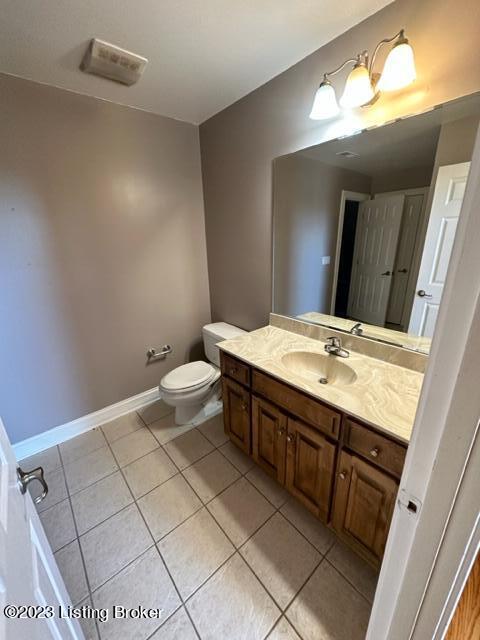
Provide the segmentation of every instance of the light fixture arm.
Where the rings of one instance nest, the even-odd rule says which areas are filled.
[[[354,63],[358,63],[359,61],[360,56],[357,56],[357,58],[351,58],[346,60],[338,67],[334,70],[326,73],[324,73],[324,81],[328,81],[328,77],[331,76],[335,75],[341,71],[346,65],[353,62]]]
[[[371,78],[372,74],[374,65],[377,54],[382,45],[390,43],[398,39],[406,40],[404,33],[405,30],[403,28],[391,38],[386,38],[382,40],[377,44],[375,48],[370,62],[368,66],[368,70]]]

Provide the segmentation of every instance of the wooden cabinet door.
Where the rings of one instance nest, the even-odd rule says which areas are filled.
[[[251,450],[251,433],[250,410],[250,392],[246,389],[236,382],[224,376],[222,380],[224,423],[225,432],[236,445],[249,455]]]
[[[333,524],[339,535],[347,540],[356,549],[375,564],[379,564],[383,556],[387,537],[399,484],[386,474],[360,459],[343,451],[340,458],[337,477],[333,516]]]
[[[334,473],[335,453],[335,446],[329,442],[318,431],[302,422],[289,418],[288,422],[286,466],[286,488],[316,515],[324,521],[328,520],[331,493]]]
[[[287,416],[276,407],[263,399],[252,396],[252,450],[253,458],[263,469],[280,483],[284,485],[285,477],[285,450],[287,426]]]

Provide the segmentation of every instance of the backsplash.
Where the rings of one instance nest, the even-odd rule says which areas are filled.
[[[429,357],[424,354],[370,340],[368,338],[351,335],[325,327],[308,323],[281,315],[270,313],[269,320],[270,325],[317,340],[325,341],[328,337],[333,336],[341,338],[343,346],[358,353],[422,373],[425,372]]]

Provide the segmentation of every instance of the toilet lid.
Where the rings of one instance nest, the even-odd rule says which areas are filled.
[[[178,367],[164,376],[161,381],[161,386],[167,390],[178,390],[187,389],[207,382],[214,377],[215,369],[212,365],[202,361],[196,361]]]

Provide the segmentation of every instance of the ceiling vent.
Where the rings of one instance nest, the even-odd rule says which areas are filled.
[[[350,151],[346,150],[345,151],[337,152],[336,155],[345,158],[352,158],[359,157],[360,154]]]
[[[90,42],[87,50],[80,66],[82,71],[100,76],[129,86],[134,84],[139,80],[143,73],[148,62],[149,61],[145,58],[107,42],[94,38]]]

